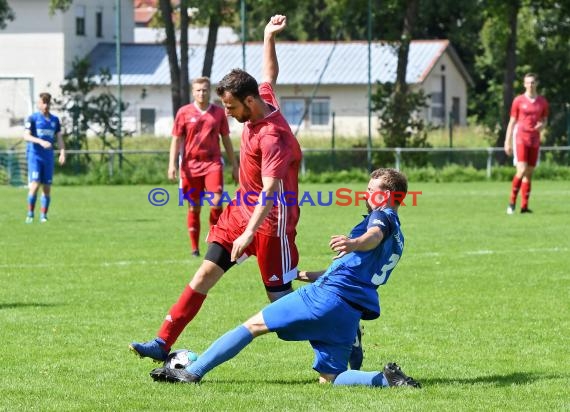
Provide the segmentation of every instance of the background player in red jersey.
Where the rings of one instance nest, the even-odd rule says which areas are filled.
[[[514,214],[516,201],[519,190],[521,191],[521,213],[532,213],[528,206],[531,189],[531,178],[538,161],[540,142],[540,133],[546,125],[549,109],[548,101],[543,97],[537,94],[537,76],[531,72],[524,76],[525,93],[518,96],[514,99],[511,108],[510,120],[507,129],[504,146],[504,150],[508,156],[513,155],[513,139],[514,141],[514,158],[516,166],[516,173],[512,181],[512,187],[510,201],[507,210],[507,214]]]
[[[268,297],[272,301],[292,292],[292,281],[297,277],[298,252],[295,244],[296,228],[300,212],[297,202],[287,206],[282,201],[284,194],[296,198],[298,194],[298,172],[302,155],[300,147],[287,122],[281,113],[273,89],[279,70],[275,46],[275,36],[286,27],[286,16],[276,15],[271,18],[265,29],[264,35],[262,81],[259,85],[254,78],[243,70],[235,69],[222,79],[216,90],[222,101],[226,112],[244,125],[240,149],[240,189],[236,196],[241,202],[234,201],[224,210],[217,223],[211,229],[208,237],[209,247],[202,264],[175,304],[171,308],[154,340],[144,343],[133,342],[129,348],[139,355],[161,361],[166,358],[172,346],[185,327],[199,311],[208,292],[233,265],[250,255],[257,255],[258,264]],[[247,194],[247,202],[243,201],[243,194]]]
[[[193,256],[199,256],[200,216],[201,207],[200,194],[206,191],[214,197],[207,197],[211,203],[209,220],[210,226],[214,225],[222,212],[220,201],[223,189],[223,164],[219,141],[221,137],[235,181],[238,181],[238,170],[229,133],[228,121],[222,108],[210,103],[210,80],[206,77],[200,77],[192,80],[192,89],[193,103],[181,107],[176,114],[172,135],[168,173],[169,178],[174,181],[177,177],[177,166],[180,165],[180,188],[189,198],[188,204],[187,223]]]

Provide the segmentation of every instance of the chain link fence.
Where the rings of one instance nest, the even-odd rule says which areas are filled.
[[[442,168],[449,165],[468,167],[484,171],[489,179],[495,167],[511,164],[511,159],[505,158],[502,148],[489,148],[393,148],[371,149],[370,154],[366,148],[337,149],[304,149],[300,172],[303,177],[308,173],[315,174],[346,170],[366,170],[378,167],[392,167],[405,170],[411,168],[423,167]],[[66,166],[56,165],[56,182],[66,184],[72,184],[74,179],[86,184],[93,183],[159,183],[165,181],[169,158],[169,150],[68,150]],[[24,186],[27,184],[27,166],[25,150],[0,150],[0,185]],[[541,148],[540,160],[563,166],[570,166],[570,146],[550,146]]]

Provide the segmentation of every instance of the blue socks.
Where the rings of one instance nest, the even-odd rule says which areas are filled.
[[[34,211],[37,198],[37,196],[28,194],[28,199],[27,197],[28,203],[28,215],[29,217],[33,217],[34,215]]]
[[[245,326],[241,325],[221,336],[194,362],[190,365],[186,367],[186,371],[201,378],[211,370],[234,357],[244,349],[254,338],[253,336]],[[337,376],[333,384],[341,386],[354,386],[358,385],[376,387],[389,387],[388,382],[383,373],[378,371],[367,372],[356,370],[347,370]]]
[[[378,386],[387,387],[389,386],[387,380],[382,372],[374,371],[376,372],[367,372],[356,370],[348,370],[338,375],[333,383],[334,385],[353,386],[358,385],[378,387]]]
[[[236,328],[228,332],[213,343],[210,346],[203,354],[199,356],[197,361],[186,367],[186,371],[197,376],[202,377],[212,369],[234,357],[252,341],[254,337],[245,326],[241,325]]]
[[[51,197],[49,196],[42,195],[41,200],[41,212],[42,216],[46,217],[49,208]]]

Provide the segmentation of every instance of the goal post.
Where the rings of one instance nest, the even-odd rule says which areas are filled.
[[[25,119],[34,111],[34,78],[31,76],[0,76],[0,95],[2,98],[0,101],[0,137],[17,137],[22,136]]]
[[[5,138],[22,138],[24,134],[24,124],[27,117],[35,110],[34,85],[34,77],[22,75],[15,76],[5,75],[0,75],[0,96],[2,97],[0,101],[0,139]],[[19,140],[15,143],[8,147],[4,150],[0,150],[0,185],[24,186],[27,181],[27,166],[25,156],[25,145],[22,145],[23,140]]]

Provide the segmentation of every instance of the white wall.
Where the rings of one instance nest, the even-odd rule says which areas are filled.
[[[48,2],[43,0],[9,0],[8,3],[16,15],[13,22],[7,22],[7,27],[0,31],[0,77],[33,77],[33,83],[31,93],[33,97],[29,97],[30,91],[25,80],[12,81],[0,80],[0,88],[2,92],[2,100],[0,100],[0,137],[18,137],[23,135],[23,125],[19,125],[10,127],[10,120],[14,115],[19,118],[29,115],[30,110],[35,110],[37,97],[40,92],[46,91],[55,95],[59,93],[59,84],[57,80],[63,78],[64,71],[63,60],[63,48],[64,40],[62,32],[62,15],[49,16],[48,7]]]
[[[438,61],[424,82],[424,90],[429,94],[435,92],[441,92],[442,86],[442,76],[445,76],[446,87],[445,106],[445,112],[446,119],[444,124],[447,125],[449,113],[451,111],[453,98],[456,97],[460,99],[460,116],[459,123],[464,127],[467,123],[467,83],[455,66],[447,51]],[[432,120],[428,109],[428,120]]]
[[[63,26],[65,41],[65,74],[71,70],[73,61],[76,57],[81,57],[86,56],[99,42],[115,42],[116,25],[115,4],[115,0],[74,0],[69,10],[64,14],[63,21]],[[134,19],[133,2],[129,0],[121,2],[121,30],[122,42],[126,43],[134,41]],[[85,36],[79,36],[76,33],[76,15],[79,8],[85,9]],[[96,37],[96,13],[101,10],[103,17],[103,37]]]
[[[329,136],[332,132],[332,112],[335,112],[335,133],[339,136],[368,136],[368,119],[367,115],[368,101],[367,86],[337,85],[339,86],[323,86],[319,87],[314,97],[317,98],[329,98],[330,102],[331,118],[328,126],[321,126],[309,125],[308,122],[304,122],[299,129],[299,135],[305,134],[312,135],[324,135]],[[314,86],[310,85],[284,86],[277,85],[276,90],[279,98],[310,98],[314,92]],[[372,114],[372,136],[378,136],[378,123],[376,115]],[[293,132],[295,133],[298,125],[292,125]]]
[[[335,86],[320,86],[314,98],[325,97],[330,98],[330,110],[335,113],[335,132],[337,136],[354,137],[368,136],[368,119],[367,115],[368,99],[367,86],[341,85]],[[170,136],[173,120],[171,105],[170,88],[166,86],[143,87],[147,90],[143,99],[142,96],[143,86],[136,87],[131,86],[123,88],[123,99],[130,104],[124,118],[125,129],[140,133],[140,121],[139,116],[141,108],[155,109],[156,113],[155,134],[159,136]],[[460,97],[460,125],[466,125],[466,118],[467,86],[465,80],[460,74],[447,54],[444,54],[427,77],[423,86],[426,93],[441,91],[441,77],[444,73],[446,77],[446,117],[451,109],[453,97]],[[288,98],[300,98],[307,99],[313,95],[315,87],[310,85],[282,86],[278,84],[276,90],[279,99]],[[332,132],[332,115],[328,126],[318,126],[310,125],[306,122],[301,125],[298,136],[330,136]],[[240,136],[242,125],[230,118],[230,128],[232,136]],[[379,136],[377,115],[373,113],[371,119],[371,130],[373,138]],[[427,108],[423,113],[424,117],[430,122],[431,109]],[[213,102],[218,99],[213,88],[211,93]],[[293,132],[297,132],[297,124],[291,126]],[[441,70],[444,64],[446,70]]]
[[[322,87],[316,97],[331,96],[331,110],[335,112],[335,129],[338,136],[366,136],[368,132],[368,119],[366,115],[367,105],[367,91],[365,87],[356,88],[352,86],[330,86]],[[142,99],[142,87],[124,86],[122,90],[122,99],[130,104],[124,114],[123,121],[124,129],[140,133],[140,108],[146,108],[155,109],[156,113],[155,136],[170,136],[173,123],[173,118],[171,106],[170,88],[166,86],[154,87],[145,86],[146,94]],[[313,94],[310,86],[297,87],[277,85],[278,97],[309,97]],[[328,126],[312,127],[308,130],[304,125],[300,130],[299,134],[321,135],[330,136],[332,128],[332,119]],[[243,126],[231,118],[229,118],[231,136],[239,136]],[[373,114],[372,121],[372,130],[373,136],[377,136],[377,119]],[[218,100],[214,90],[212,90],[212,101]],[[294,133],[297,125],[291,125]]]
[[[66,74],[70,72],[73,60],[87,55],[98,42],[115,42],[115,0],[74,0],[70,9],[64,13],[58,11],[53,16],[49,16],[49,0],[7,0],[15,15],[15,20],[7,23],[7,27],[0,31],[0,77],[28,76],[33,78],[33,99],[32,110],[35,110],[35,101],[40,92],[46,91],[57,97],[61,94],[60,85]],[[11,91],[9,81],[0,80],[0,89],[3,93],[0,102],[0,137],[11,137],[22,136],[23,126],[9,127],[10,120],[16,108],[25,105],[30,106],[30,98],[15,87]],[[133,2],[129,0],[122,0],[122,42],[134,42]],[[85,36],[76,36],[76,6],[85,6]],[[103,13],[103,37],[96,37],[95,13],[99,10]]]
[[[126,86],[122,88],[122,100],[129,103],[123,117],[123,130],[133,131],[138,134],[140,133],[140,108],[150,109],[154,109],[156,113],[155,135],[160,136],[171,136],[173,121],[170,88],[163,86],[159,87],[153,86]],[[143,89],[145,89],[145,95],[143,98]]]

